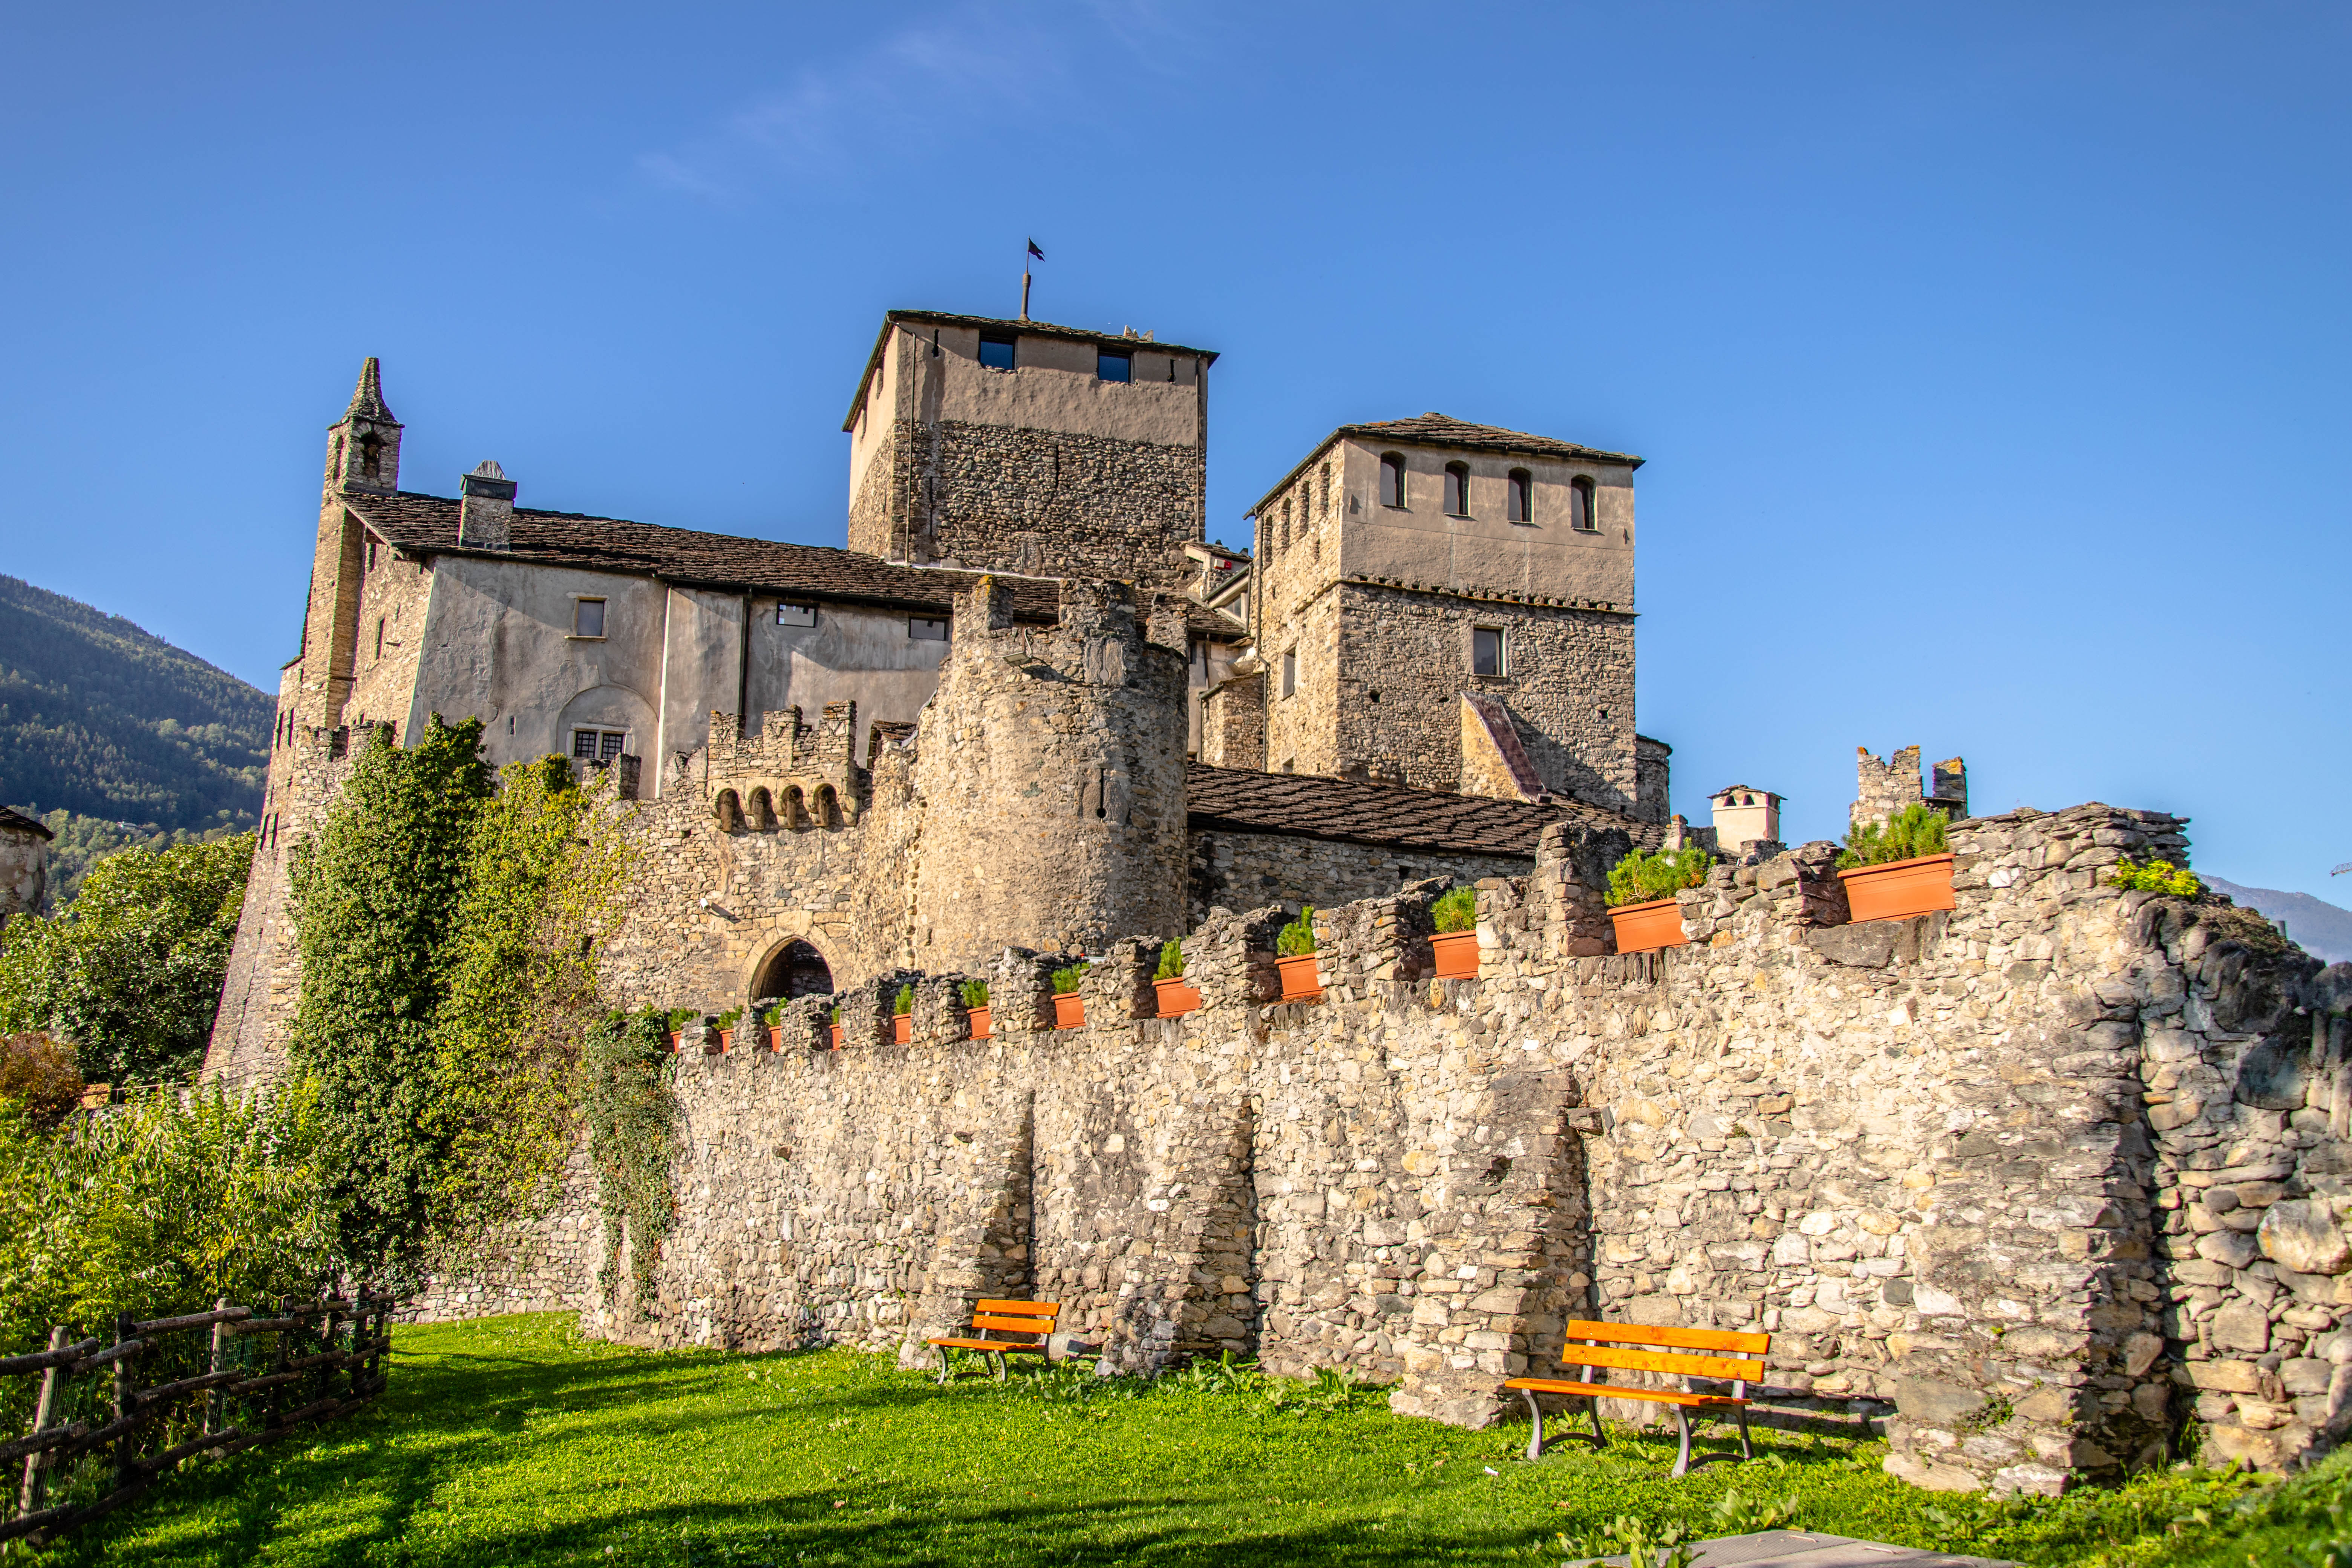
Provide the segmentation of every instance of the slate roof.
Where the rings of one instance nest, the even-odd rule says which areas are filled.
[[[1624,826],[1641,836],[1642,826],[1611,813],[1580,805],[1541,805],[1302,774],[1266,773],[1192,763],[1188,767],[1188,819],[1191,828],[1280,834],[1404,847],[1533,858],[1544,826],[1571,816],[1605,826]]]
[[[1345,425],[1332,431],[1248,510],[1251,516],[1287,486],[1334,442],[1349,437],[1378,444],[1412,445],[1519,455],[1638,468],[1646,460],[1637,456],[1603,450],[1549,437],[1460,420],[1432,411],[1411,418]]]
[[[751,539],[580,514],[515,508],[509,550],[496,552],[458,545],[459,500],[410,492],[381,495],[345,491],[343,502],[384,540],[416,555],[452,554],[646,575],[682,584],[946,613],[955,594],[968,589],[982,574],[898,564],[845,549]],[[1058,580],[999,574],[1012,587],[1017,618],[1049,625],[1058,616]],[[1242,640],[1246,635],[1238,620],[1189,601],[1186,618],[1192,632],[1213,640]]]
[[[37,834],[44,840],[54,839],[54,833],[38,820],[5,805],[0,805],[0,830],[24,831]]]

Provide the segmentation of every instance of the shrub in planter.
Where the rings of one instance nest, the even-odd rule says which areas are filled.
[[[1948,849],[1948,820],[1942,812],[1916,802],[1881,824],[1874,823],[1851,827],[1844,848],[1835,863],[1839,869],[1874,866],[1946,853]]]
[[[1085,1022],[1084,1005],[1077,993],[1080,983],[1090,966],[1087,962],[1082,962],[1053,972],[1051,978],[1054,995],[1055,1025],[1056,1028],[1078,1027]]]
[[[1620,860],[1611,870],[1607,898],[1620,954],[1651,951],[1685,944],[1675,893],[1703,882],[1716,858],[1702,847],[1690,846],[1678,850],[1652,853],[1635,849]]]
[[[893,1003],[893,1027],[894,1042],[902,1044],[908,1043],[911,1037],[911,1014],[914,999],[914,989],[911,984],[904,984],[896,994]]]
[[[1452,888],[1433,903],[1432,910],[1436,932],[1432,944],[1436,963],[1435,973],[1437,979],[1475,977],[1479,970],[1475,932],[1476,900],[1475,889],[1466,886]]]
[[[2153,892],[2184,898],[2195,898],[2203,892],[2204,885],[2186,866],[2175,868],[2169,861],[2155,860],[2142,866],[2126,859],[2118,863],[2106,885],[2125,889]]]
[[[1276,939],[1277,966],[1281,975],[1281,1001],[1309,1000],[1320,994],[1319,978],[1315,955],[1317,949],[1313,925],[1314,907],[1307,904],[1292,922],[1281,928]]]
[[[841,1007],[837,1005],[830,1009],[828,1016],[830,1044],[833,1049],[841,1049],[842,1040]]]
[[[740,1005],[716,1016],[713,1026],[720,1032],[722,1050],[732,1048],[735,1043],[733,1035],[747,1009]]]
[[[989,990],[986,982],[971,980],[961,983],[959,992],[969,1016],[971,1038],[977,1040],[990,1037],[992,1027],[989,1002]]]
[[[1197,1009],[1201,1002],[1200,991],[1184,980],[1185,963],[1180,941],[1171,939],[1163,943],[1154,978],[1158,1015],[1164,1017],[1178,1016]]]
[[[670,1050],[676,1052],[681,1047],[680,1035],[684,1027],[704,1016],[698,1011],[689,1008],[671,1009],[663,1016],[664,1028]]]

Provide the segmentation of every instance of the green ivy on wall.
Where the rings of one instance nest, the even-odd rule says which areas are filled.
[[[642,1295],[651,1289],[653,1264],[675,1221],[675,1202],[669,1181],[670,1165],[678,1147],[679,1107],[673,1089],[677,1058],[667,1049],[667,1015],[651,1007],[636,1013],[611,1012],[589,1033],[583,1055],[581,1082],[604,1222],[604,1255],[598,1273],[599,1286],[609,1299],[615,1284],[624,1223],[632,1249],[633,1273]]]

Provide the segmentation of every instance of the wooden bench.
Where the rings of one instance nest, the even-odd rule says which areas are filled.
[[[1732,1384],[1730,1394],[1681,1391],[1622,1384],[1528,1378],[1509,1379],[1503,1386],[1522,1392],[1534,1425],[1527,1458],[1539,1458],[1543,1445],[1542,1414],[1536,1395],[1546,1393],[1580,1396],[1588,1399],[1595,1448],[1606,1446],[1597,1405],[1604,1397],[1665,1403],[1675,1409],[1681,1446],[1672,1474],[1679,1479],[1692,1467],[1689,1412],[1728,1409],[1738,1421],[1742,1459],[1753,1458],[1746,1417],[1747,1383],[1761,1374],[1770,1337],[1766,1333],[1573,1321],[1565,1324],[1566,1343],[1559,1359],[1564,1364],[1650,1372]],[[1675,1349],[1727,1352],[1707,1355],[1673,1353]],[[1697,1463],[1731,1459],[1729,1455],[1707,1455]]]
[[[950,1379],[949,1352],[953,1350],[979,1351],[992,1357],[996,1380],[1005,1380],[1007,1353],[1045,1353],[1058,1314],[1060,1303],[985,1299],[976,1301],[971,1326],[975,1337],[931,1338],[926,1342],[939,1352],[940,1368],[938,1381],[944,1385]],[[980,1337],[989,1331],[1024,1336],[1018,1339]]]

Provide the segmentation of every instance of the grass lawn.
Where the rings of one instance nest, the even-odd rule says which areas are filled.
[[[2351,1532],[2352,1461],[2281,1487],[2175,1470],[2053,1501],[1993,1502],[1917,1492],[1882,1474],[1877,1444],[1759,1431],[1761,1462],[1669,1479],[1674,1443],[1618,1434],[1603,1455],[1570,1444],[1528,1464],[1523,1423],[1476,1434],[1389,1415],[1378,1392],[1196,1373],[1149,1384],[1070,1373],[967,1380],[945,1391],[879,1357],[843,1351],[761,1355],[641,1352],[579,1339],[568,1315],[540,1315],[399,1330],[381,1406],[318,1435],[185,1472],[140,1507],[53,1550],[44,1563],[319,1565],[692,1564],[1374,1564],[1463,1562],[1556,1565],[1619,1516],[1710,1537],[1754,1526],[1719,1511],[1727,1497],[1795,1503],[1799,1526],[2036,1563],[2315,1566],[2322,1541]]]

